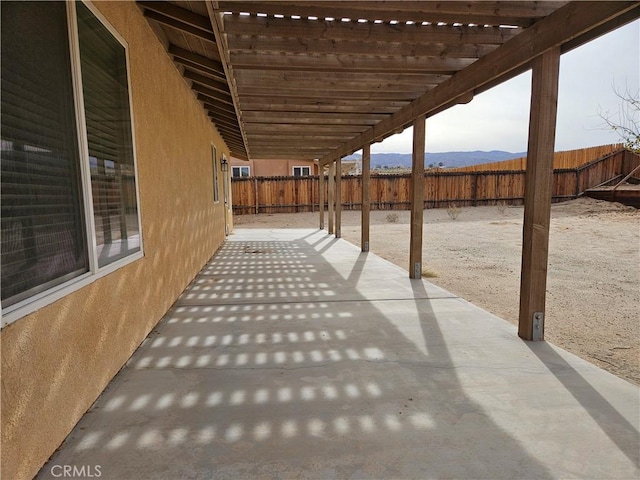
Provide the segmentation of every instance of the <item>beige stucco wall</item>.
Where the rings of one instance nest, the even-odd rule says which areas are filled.
[[[211,141],[217,145],[219,154],[229,155],[228,150],[134,3],[97,2],[97,7],[129,44],[130,65],[144,253],[143,258],[8,326],[1,331],[2,378],[2,478],[11,480],[31,478],[60,444],[76,423],[186,286],[224,240],[223,189],[220,184],[221,202],[213,204],[212,182]]]

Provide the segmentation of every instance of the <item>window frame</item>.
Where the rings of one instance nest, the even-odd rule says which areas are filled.
[[[212,165],[213,203],[218,205],[220,202],[220,196],[219,179],[220,177],[218,167],[219,162],[217,153],[217,149],[216,145],[212,143],[211,145]]]
[[[81,185],[78,193],[82,195],[89,262],[88,271],[62,283],[33,295],[7,307],[3,307],[0,299],[1,323],[2,328],[70,294],[119,269],[144,257],[144,247],[139,188],[139,181],[131,80],[131,68],[128,42],[119,34],[111,24],[89,0],[80,0],[123,48],[125,56],[130,119],[131,125],[131,138],[133,153],[133,164],[135,179],[135,189],[140,249],[133,253],[102,267],[98,267],[97,242],[94,215],[88,140],[83,94],[77,14],[75,0],[66,0],[65,4],[66,10],[70,60],[76,118],[76,130],[78,141],[78,154],[80,161]]]
[[[246,178],[250,177],[250,166],[232,166],[231,178]],[[240,175],[237,175],[237,176],[233,174],[233,169],[239,169]],[[242,175],[243,168],[244,169],[246,169],[247,175]]]
[[[292,175],[302,177],[307,176],[311,176],[312,174],[311,167],[309,166],[293,166],[292,169]],[[296,169],[300,169],[300,175],[296,175],[295,172]],[[304,169],[307,169],[308,173],[304,175]]]

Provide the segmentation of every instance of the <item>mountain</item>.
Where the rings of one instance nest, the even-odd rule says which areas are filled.
[[[454,168],[513,159],[526,156],[526,152],[519,152],[515,153],[503,151],[496,150],[492,151],[445,152],[433,153],[425,153],[425,166],[432,164],[438,165],[441,161],[444,168]],[[411,168],[412,154],[390,153],[378,153],[376,154],[371,154],[371,165],[372,169],[381,168],[392,168],[396,167]],[[351,155],[344,160],[361,160],[361,155]]]

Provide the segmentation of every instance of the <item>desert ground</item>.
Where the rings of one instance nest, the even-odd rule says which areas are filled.
[[[552,205],[545,328],[545,339],[636,385],[640,384],[640,211],[620,204],[581,198]],[[523,206],[482,206],[460,208],[456,213],[450,209],[429,209],[424,211],[423,272],[429,281],[514,324],[518,318]],[[371,211],[370,251],[407,270],[409,261],[410,211]],[[243,215],[234,217],[235,228],[291,228],[318,227],[318,212],[309,213]],[[342,237],[356,245],[360,244],[360,211],[342,211]]]

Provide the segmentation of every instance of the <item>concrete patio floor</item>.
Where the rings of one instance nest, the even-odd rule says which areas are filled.
[[[516,327],[425,281],[410,280],[405,270],[319,230],[237,230],[195,279],[37,476],[42,479],[60,477],[54,465],[100,466],[100,479],[408,478],[541,479],[555,478],[636,479],[640,476],[640,389],[546,342],[528,343],[517,338]]]

